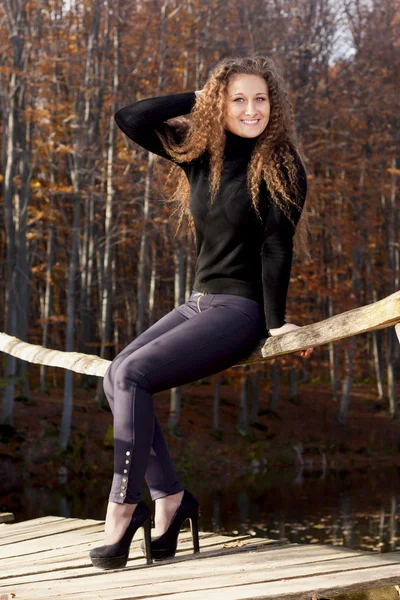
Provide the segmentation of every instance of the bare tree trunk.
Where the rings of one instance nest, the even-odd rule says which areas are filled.
[[[338,377],[338,356],[337,352],[333,343],[328,344],[329,360],[329,367],[331,386],[332,397],[337,401],[338,393],[338,388],[339,384]],[[328,298],[328,318],[334,315],[333,299],[331,295]],[[329,288],[333,290],[333,281],[331,275],[331,267],[327,267],[328,282]]]
[[[136,335],[140,335],[145,330],[145,321],[144,323],[146,300],[146,267],[148,240],[148,224],[150,217],[150,198],[152,174],[153,170],[154,155],[150,151],[148,159],[148,167],[146,177],[143,210],[143,223],[138,264],[137,293],[137,310]],[[166,55],[165,36],[168,18],[166,14],[166,8],[171,0],[166,0],[161,8],[161,19],[160,34],[159,51],[160,61],[157,90],[156,94],[159,95],[163,89],[164,81],[164,68]]]
[[[116,349],[116,353],[118,353],[120,342],[120,335],[119,326],[120,322],[119,315],[119,309],[120,308],[116,307],[115,312],[115,316],[113,330],[113,344],[114,352]],[[115,298],[117,297],[117,279],[116,266],[117,260],[115,251],[113,256],[112,273],[112,297]]]
[[[65,352],[71,352],[75,350],[75,306],[76,284],[76,276],[78,265],[78,249],[80,225],[80,216],[81,208],[79,192],[79,176],[78,171],[76,168],[74,180],[75,196],[73,203],[73,218],[72,237],[71,252],[69,268],[67,294],[67,314],[66,341]],[[73,371],[66,369],[64,380],[64,399],[61,430],[59,440],[59,446],[62,451],[66,451],[69,441],[72,415],[73,399]],[[79,156],[79,150],[77,147],[77,156]],[[79,143],[77,140],[77,145],[79,148]]]
[[[336,421],[342,425],[347,425],[349,405],[354,371],[355,338],[353,335],[348,341],[348,345],[344,352],[345,358],[345,376],[342,383],[342,394],[340,400]],[[366,241],[365,224],[364,217],[357,214],[354,218],[360,219],[360,237],[359,244],[353,243],[353,257],[352,286],[353,293],[355,297],[361,297],[361,271],[365,252],[364,245]],[[362,162],[359,185],[362,193],[364,188],[365,174],[365,158]],[[343,258],[341,253],[341,264],[343,264]],[[358,212],[362,213],[363,209]]]
[[[372,339],[373,357],[376,376],[378,398],[382,400],[384,396],[383,381],[383,370],[381,352],[381,333],[377,330],[373,330],[371,333]],[[367,258],[367,264],[368,280],[372,282],[372,270],[371,259],[369,255]],[[376,302],[378,299],[377,290],[372,288],[372,285],[370,285],[370,302]]]
[[[213,424],[212,428],[215,433],[219,431],[219,420],[220,398],[220,394],[221,372],[214,375],[214,386],[213,409]]]
[[[175,387],[170,389],[170,407],[169,416],[168,427],[170,431],[175,433],[179,422],[181,409],[181,387]]]
[[[279,367],[275,364],[271,364],[270,368],[271,376],[271,388],[269,402],[269,410],[276,412],[279,396],[279,386],[280,380]]]
[[[52,283],[53,259],[55,252],[54,246],[55,230],[55,223],[51,217],[52,203],[50,205],[50,218],[48,226],[47,258],[46,273],[46,278],[43,309],[42,312],[43,325],[42,336],[42,343],[43,347],[48,347],[49,329],[49,324],[52,302]],[[47,373],[48,369],[45,365],[40,365],[40,388],[41,392],[48,393],[48,382]]]
[[[397,535],[397,522],[398,506],[396,493],[392,491],[391,496],[390,508],[389,527],[389,542],[391,551],[396,551]]]
[[[124,330],[126,333],[128,339],[133,339],[134,335],[135,323],[134,305],[129,296],[127,291],[124,286],[123,294],[125,307],[124,314],[124,318],[125,326]],[[118,352],[118,347],[114,345],[114,351],[116,355]]]
[[[28,253],[27,230],[28,208],[31,196],[32,162],[32,152],[33,120],[26,117],[25,106],[21,106],[19,111],[25,120],[20,124],[21,146],[24,150],[20,152],[19,171],[21,184],[14,196],[14,203],[17,220],[16,238],[17,242],[17,288],[18,292],[17,299],[17,335],[21,340],[28,341],[28,316],[31,293],[31,269],[29,265]],[[25,399],[30,399],[29,372],[29,363],[25,361],[17,361],[17,371],[21,387],[21,394]],[[24,72],[29,69],[27,56],[25,59]],[[35,101],[31,100],[29,108],[33,111]]]
[[[108,136],[107,161],[107,175],[105,217],[104,227],[105,235],[104,263],[104,275],[102,292],[101,313],[101,323],[100,327],[101,337],[101,345],[100,354],[101,358],[105,358],[111,360],[112,340],[113,331],[112,320],[112,277],[113,251],[112,236],[114,228],[113,223],[113,208],[115,192],[113,182],[114,154],[116,131],[116,124],[114,116],[118,106],[115,99],[110,108]],[[118,20],[116,20],[113,32],[113,46],[114,54],[112,96],[116,99],[117,97],[119,84],[119,29]],[[103,382],[99,378],[97,386],[97,400],[100,406],[108,407],[103,388]]]
[[[388,257],[390,270],[392,274],[392,278],[391,293],[398,291],[400,276],[399,253],[399,228],[397,188],[397,176],[395,173],[398,161],[394,155],[391,162],[392,171],[391,176],[390,211],[390,240]],[[395,360],[398,349],[398,344],[394,328],[389,328],[387,334],[387,351],[386,355],[387,363],[387,384],[388,388],[387,392],[389,401],[389,414],[391,418],[397,419],[399,411],[396,386],[395,365]]]
[[[244,436],[248,434],[249,430],[248,406],[249,402],[250,384],[250,379],[248,373],[249,367],[250,366],[246,365],[242,367],[241,388],[240,400],[239,415],[237,430],[240,434]]]
[[[252,370],[250,374],[251,386],[251,403],[250,420],[250,424],[255,423],[257,420],[260,406],[259,405],[259,384],[260,374],[258,370]]]
[[[149,292],[148,310],[149,312],[149,325],[153,324],[154,320],[155,295],[156,289],[157,265],[157,243],[153,240],[151,251],[151,270]]]
[[[56,225],[53,215],[54,205],[54,199],[51,195],[50,199],[48,228],[47,245],[46,281],[45,285],[44,302],[42,312],[43,325],[42,336],[42,343],[43,347],[48,347],[49,337],[50,319],[53,303],[53,293],[52,295],[53,286],[52,282],[53,278],[53,266],[56,249],[55,245]],[[57,77],[57,63],[55,63],[53,70],[53,84],[52,89],[53,93],[53,97],[51,109],[51,121],[54,122],[56,115],[56,106],[57,100],[60,96],[60,86]],[[50,156],[49,167],[50,171],[49,176],[51,186],[54,187],[56,183],[55,154],[53,145],[49,150]],[[49,389],[48,378],[48,368],[44,365],[40,365],[40,391],[47,394]],[[57,46],[55,54],[58,56],[59,50]]]
[[[342,491],[339,496],[340,511],[342,515],[342,526],[343,536],[345,540],[347,547],[352,548],[354,547],[354,525],[352,519],[351,506],[349,493],[346,491]]]
[[[82,228],[82,241],[79,248],[80,252],[80,300],[79,313],[80,317],[79,336],[79,350],[86,353],[99,353],[93,341],[97,341],[97,312],[94,306],[93,288],[95,273],[95,200],[96,196],[93,192],[96,186],[94,174],[97,157],[95,153],[87,152],[85,158],[86,165],[85,174],[86,191],[83,201]],[[100,70],[99,61],[103,60],[103,65],[111,63],[109,56],[109,10],[106,4],[104,12],[104,28],[102,32],[103,47],[99,49],[100,12],[103,5],[99,0],[95,0],[92,6],[92,22],[87,44],[84,81],[83,132],[83,148],[97,148],[99,136],[99,121],[102,111],[104,88],[104,82],[110,79],[104,71],[100,77],[97,76],[96,69]],[[80,384],[89,389],[92,383],[97,384],[91,376],[81,376]],[[108,199],[110,174],[106,171],[105,175]],[[104,159],[105,164],[109,165],[109,155]],[[94,85],[94,81],[99,81],[98,86]],[[102,333],[100,325],[100,338]],[[102,309],[101,299],[99,303]],[[109,154],[109,145],[107,150]]]
[[[389,403],[389,414],[392,419],[398,419],[398,400],[396,387],[395,366],[395,362],[394,357],[395,351],[394,349],[397,344],[397,340],[394,328],[392,327],[387,329],[387,392]]]
[[[66,340],[65,351],[70,352],[75,350],[77,277],[79,262],[79,242],[81,227],[81,180],[83,156],[86,149],[82,144],[80,129],[75,121],[71,121],[70,125],[75,145],[75,153],[68,156],[71,179],[74,191],[73,204],[73,222],[71,236],[71,248],[67,287],[66,332]],[[64,380],[64,398],[61,428],[59,439],[59,446],[61,451],[67,451],[70,435],[73,404],[73,374],[72,370],[66,370]],[[74,114],[79,116],[83,112],[85,87],[81,86],[77,91],[74,109]],[[84,83],[88,83],[88,75],[87,71],[90,67],[90,61],[86,61],[84,79]]]
[[[175,246],[174,255],[175,277],[174,276],[175,306],[176,307],[183,303],[185,289],[184,284],[184,254],[182,245]],[[181,409],[181,387],[175,387],[171,389],[170,396],[170,400],[169,427],[170,431],[175,431],[179,421]]]
[[[342,385],[342,393],[339,406],[339,410],[337,416],[337,422],[342,425],[347,425],[348,413],[353,376],[353,367],[355,347],[355,338],[353,335],[349,340],[349,347],[345,351],[345,376]]]
[[[18,175],[16,167],[17,142],[24,144],[24,140],[20,136],[17,141],[18,125],[18,115],[24,111],[24,67],[26,47],[26,8],[24,4],[17,5],[7,0],[7,17],[5,21],[13,51],[13,60],[9,78],[7,99],[8,105],[7,121],[5,122],[3,163],[2,167],[6,241],[7,281],[6,296],[4,305],[6,313],[5,317],[6,331],[10,336],[16,336],[18,331],[18,317],[17,313],[18,287],[17,265],[18,241],[15,221],[20,217],[14,214],[13,197],[16,192],[14,185],[14,178]],[[5,382],[0,424],[13,426],[14,392],[17,361],[13,356],[7,354],[5,369]]]
[[[152,171],[154,156],[150,151],[148,158],[148,165],[146,177],[143,210],[143,222],[138,263],[137,288],[137,307],[136,330],[136,335],[139,336],[145,329],[145,323],[144,319],[145,315],[146,299],[146,266],[148,242],[148,224],[150,217],[150,195]]]
[[[175,249],[174,253],[174,257],[175,275],[174,280],[175,286],[175,307],[176,307],[184,303],[185,285],[184,255],[183,245],[179,244]]]
[[[297,396],[297,369],[294,367],[290,369],[289,374],[289,399],[292,400],[296,400]]]
[[[15,149],[14,141],[15,135],[16,105],[16,97],[18,85],[15,69],[10,76],[9,94],[10,104],[6,129],[5,142],[7,149],[5,156],[6,162],[3,170],[4,176],[3,185],[6,238],[7,264],[7,281],[5,306],[6,310],[6,333],[12,336],[16,336],[17,330],[16,295],[16,247],[12,200],[13,194],[13,180],[15,173],[15,167],[14,163]],[[1,424],[13,426],[14,391],[16,368],[16,359],[11,355],[6,356],[5,381],[1,419]]]
[[[185,287],[185,301],[188,301],[190,297],[192,289],[192,259],[193,245],[192,234],[190,228],[191,227],[187,227],[186,258],[186,264]]]
[[[378,547],[380,547],[384,544],[385,530],[385,509],[383,504],[382,503],[380,508],[379,529],[379,536]]]
[[[97,344],[97,311],[94,306],[94,298],[93,289],[95,278],[95,242],[94,238],[95,200],[95,195],[90,191],[85,195],[84,202],[84,211],[82,227],[83,232],[80,256],[80,303],[79,310],[80,320],[78,346],[81,352],[87,353],[100,354]],[[87,389],[91,388],[93,383],[96,387],[97,383],[91,376],[86,375],[82,375],[80,379],[81,385]],[[94,184],[90,183],[90,187]]]
[[[213,526],[213,531],[219,531],[221,522],[221,509],[220,494],[221,493],[217,492],[213,494],[213,516],[212,520]]]

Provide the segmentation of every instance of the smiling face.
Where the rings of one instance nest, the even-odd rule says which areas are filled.
[[[267,125],[269,120],[270,112],[270,106],[267,83],[263,77],[257,75],[241,74],[234,74],[230,76],[227,88],[225,94],[225,127],[235,134],[243,137],[250,138],[260,135]]]

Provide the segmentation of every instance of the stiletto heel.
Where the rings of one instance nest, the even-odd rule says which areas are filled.
[[[151,564],[152,560],[151,537],[150,533],[151,523],[151,512],[146,503],[141,500],[136,507],[133,514],[130,522],[121,540],[114,544],[97,547],[92,549],[89,554],[92,563],[95,567],[106,570],[122,568],[126,566],[129,556],[130,545],[133,537],[139,527],[143,527],[144,531],[145,547],[146,552],[147,564]]]
[[[144,539],[146,556],[146,560],[147,564],[152,564],[153,561],[151,543],[151,518],[149,518],[144,524],[143,529],[144,527]]]
[[[184,522],[189,518],[193,544],[193,554],[200,551],[199,545],[198,522],[200,512],[199,507],[199,502],[189,491],[185,490],[180,504],[175,513],[167,530],[162,535],[151,540],[151,547],[152,557],[154,561],[165,560],[163,559],[172,558],[176,554],[179,532]],[[144,554],[145,547],[142,541],[141,548]]]
[[[191,530],[193,547],[193,553],[195,553],[199,552],[199,540],[198,527],[198,523],[199,513],[197,513],[196,516],[191,518],[190,521]]]

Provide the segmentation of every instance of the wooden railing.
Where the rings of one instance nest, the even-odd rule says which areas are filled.
[[[277,356],[295,352],[311,347],[316,347],[373,330],[394,326],[400,343],[400,290],[374,303],[350,310],[313,324],[307,325],[293,331],[261,341],[253,351],[248,356],[235,366],[243,365],[267,360]],[[67,352],[48,349],[41,346],[27,343],[4,333],[0,333],[0,351],[29,362],[49,366],[56,366],[75,372],[103,377],[110,362],[97,356],[74,352]]]

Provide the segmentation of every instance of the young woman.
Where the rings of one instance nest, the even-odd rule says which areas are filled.
[[[170,202],[175,202],[179,211],[178,230],[185,214],[195,235],[197,256],[195,279],[189,300],[165,315],[135,339],[113,360],[104,377],[104,389],[114,417],[114,472],[105,524],[105,545],[92,549],[89,556],[95,566],[105,569],[126,566],[132,537],[139,527],[144,527],[147,562],[174,556],[180,527],[189,517],[192,530],[194,552],[199,551],[198,536],[199,502],[179,482],[159,423],[154,413],[153,394],[209,376],[229,368],[254,349],[261,339],[300,327],[284,320],[295,233],[301,245],[300,230],[304,230],[304,214],[299,224],[307,190],[307,180],[296,135],[285,84],[271,60],[264,57],[223,59],[213,69],[203,89],[141,100],[119,110],[115,116],[118,127],[137,144],[159,156],[172,161],[178,183]],[[140,497],[144,479],[155,502],[155,530],[150,538],[150,510]],[[300,353],[309,357],[310,348]]]

